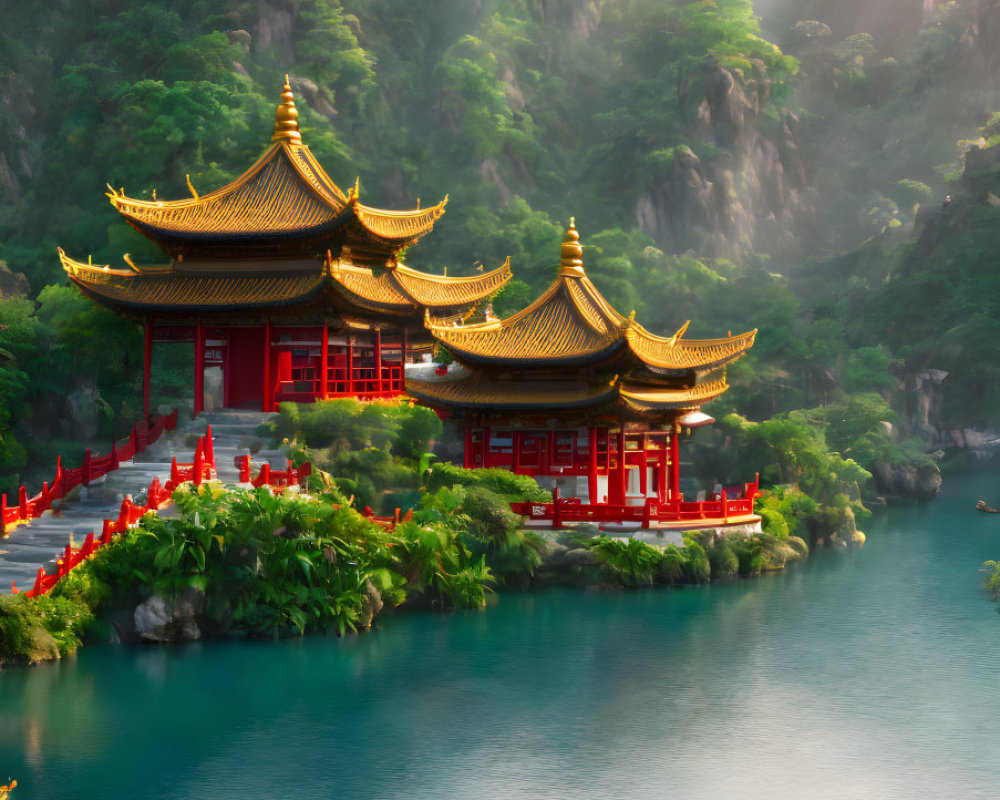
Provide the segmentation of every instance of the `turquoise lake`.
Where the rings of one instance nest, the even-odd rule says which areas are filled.
[[[0,673],[0,776],[19,780],[13,798],[258,798],[560,798],[615,800],[638,798],[994,798],[1000,795],[1000,610],[980,588],[982,561],[1000,558],[1000,517],[974,512],[975,499],[1000,500],[1000,474],[951,479],[935,503],[896,509],[867,524],[868,542],[860,551],[818,554],[778,575],[705,587],[617,592],[554,591],[498,596],[486,611],[446,614],[401,613],[383,618],[379,630],[362,636],[271,642],[225,642],[176,647],[89,647],[60,664]]]

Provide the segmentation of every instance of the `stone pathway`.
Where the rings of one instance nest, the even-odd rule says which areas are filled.
[[[235,483],[239,480],[234,457],[247,451],[245,445],[253,439],[260,424],[270,416],[263,412],[225,411],[205,412],[195,421],[182,419],[176,430],[165,434],[132,462],[123,463],[119,469],[108,474],[103,482],[84,487],[64,500],[59,515],[46,515],[12,531],[8,537],[0,539],[0,593],[10,593],[11,581],[15,581],[19,591],[27,591],[34,583],[38,568],[44,566],[50,573],[72,534],[75,546],[80,546],[89,532],[100,533],[104,519],[116,518],[125,494],[136,496],[145,491],[155,476],[165,483],[169,477],[171,460],[175,457],[181,462],[192,461],[197,439],[211,424],[219,479],[227,483]],[[257,457],[258,462],[266,457],[275,466],[285,467],[285,456],[277,451],[262,451]]]

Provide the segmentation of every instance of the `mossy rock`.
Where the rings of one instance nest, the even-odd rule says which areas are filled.
[[[0,652],[0,666],[9,665],[36,665],[47,661],[58,660],[61,656],[57,641],[50,633],[40,626],[34,626],[25,631],[20,650],[15,653]]]

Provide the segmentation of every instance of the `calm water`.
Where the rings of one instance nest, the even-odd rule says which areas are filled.
[[[979,588],[981,561],[1000,557],[1000,517],[974,512],[976,498],[1000,499],[1000,475],[950,482],[942,499],[928,506],[899,510],[869,526],[869,544],[855,554],[821,554],[779,576],[706,588],[609,593],[560,591],[501,598],[484,613],[395,615],[372,635],[274,643],[219,643],[168,648],[93,647],[61,665],[0,673],[0,775],[20,780],[15,798],[422,798],[874,798],[996,798],[1000,792],[1000,691],[1000,614]]]

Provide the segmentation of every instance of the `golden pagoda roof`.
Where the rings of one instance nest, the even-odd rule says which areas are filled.
[[[407,379],[406,386],[407,394],[434,407],[475,408],[537,408],[560,409],[583,408],[606,404],[613,401],[617,394],[617,388],[605,382],[599,385],[569,381],[525,381],[493,380],[479,373],[466,374],[463,378],[435,381]]]
[[[659,388],[630,383],[615,376],[612,380],[599,383],[567,380],[526,381],[523,377],[494,379],[476,370],[448,379],[433,381],[408,379],[406,383],[407,394],[432,406],[466,409],[571,409],[621,406],[641,414],[652,412],[695,409],[724,393],[729,388],[724,376],[683,389]]]
[[[571,221],[562,250],[559,275],[542,296],[525,309],[505,319],[464,326],[445,326],[428,322],[427,327],[434,337],[464,363],[482,365],[522,365],[529,368],[594,364],[628,352],[651,371],[662,374],[712,370],[742,355],[753,343],[756,331],[724,339],[702,340],[683,340],[686,325],[669,339],[653,335],[634,321],[634,313],[626,319],[608,303],[584,272],[578,232]]]
[[[745,353],[753,345],[757,330],[725,338],[692,340],[682,339],[687,323],[672,337],[667,338],[654,335],[634,321],[625,332],[630,350],[648,367],[657,372],[679,372],[712,370],[731,362]]]
[[[395,251],[427,234],[444,211],[447,199],[429,208],[390,212],[359,203],[358,183],[346,194],[326,173],[301,139],[293,96],[286,77],[281,103],[278,107],[271,147],[244,173],[230,184],[200,196],[188,181],[193,197],[173,201],[143,200],[127,197],[121,189],[108,192],[110,201],[138,231],[171,248],[188,245],[267,245],[299,239],[319,240],[344,230],[345,235]]]
[[[509,262],[488,273],[467,278],[427,275],[400,264],[389,268],[373,269],[328,260],[325,265],[314,260],[254,262],[253,268],[221,270],[226,264],[184,262],[154,267],[134,265],[126,255],[127,268],[118,269],[76,261],[59,248],[59,257],[70,280],[91,296],[114,308],[173,311],[187,310],[260,308],[309,302],[326,293],[347,312],[414,317],[430,314],[438,318],[452,319],[467,313],[511,278]]]
[[[695,409],[724,393],[729,388],[724,375],[683,389],[668,389],[643,386],[626,383],[622,384],[619,395],[622,401],[635,411],[643,412],[679,409]]]
[[[501,288],[511,277],[509,260],[492,272],[470,277],[448,277],[425,274],[401,264],[375,269],[330,261],[326,263],[330,276],[340,292],[348,297],[351,302],[374,311],[391,311],[403,309],[407,311],[420,307],[432,310],[471,308]]]
[[[69,258],[60,248],[59,255],[70,280],[93,299],[116,310],[132,311],[153,310],[185,312],[190,311],[214,311],[273,308],[306,303],[318,298],[324,290],[324,276],[318,270],[311,273],[293,272],[248,274],[194,274],[181,276],[171,271],[157,271],[132,268],[124,270],[81,263]]]

